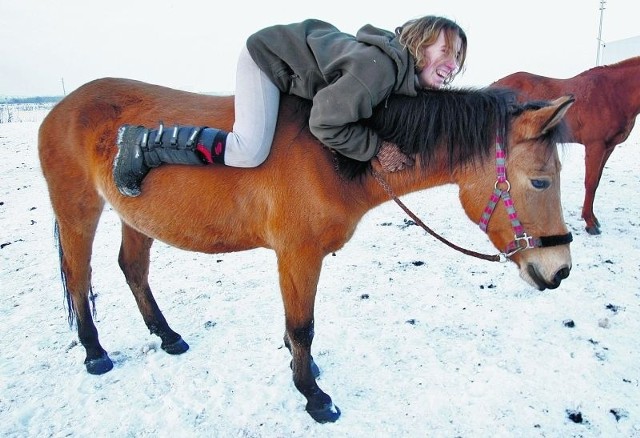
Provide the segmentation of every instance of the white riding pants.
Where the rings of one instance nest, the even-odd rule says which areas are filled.
[[[253,60],[245,45],[239,56],[236,75],[235,102],[235,119],[232,132],[227,137],[224,159],[226,165],[236,167],[256,167],[265,161],[269,153],[274,135],[279,107],[280,91]]]

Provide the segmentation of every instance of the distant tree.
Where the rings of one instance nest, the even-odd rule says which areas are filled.
[[[64,96],[35,96],[33,97],[17,97],[5,98],[5,103],[17,104],[28,103],[34,103],[38,104],[45,103],[56,103],[60,101]]]

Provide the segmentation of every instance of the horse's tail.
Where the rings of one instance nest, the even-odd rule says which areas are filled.
[[[63,268],[64,252],[60,239],[58,220],[55,220],[54,225],[54,237],[55,243],[58,249],[59,263],[60,276],[63,289],[64,298],[66,311],[67,311],[67,317],[70,328],[73,328],[77,319],[73,304],[72,298],[68,288],[67,278]],[[92,306],[92,314],[95,320],[96,315],[95,298],[91,285],[90,284],[89,292],[89,296]]]
[[[63,269],[63,260],[64,252],[60,240],[59,229],[59,225],[57,220],[55,220],[54,225],[54,239],[58,250],[59,262],[59,266],[61,281],[63,288],[64,297],[65,301],[65,306],[67,311],[68,317],[68,322],[70,327],[73,328],[74,323],[75,319],[75,313],[73,309],[73,305],[71,295],[68,290],[66,275]]]

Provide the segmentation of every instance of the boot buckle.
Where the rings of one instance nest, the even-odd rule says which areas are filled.
[[[162,137],[164,130],[164,126],[162,121],[160,121],[159,124],[158,132],[157,133],[154,141],[155,145],[161,145],[162,143]]]
[[[171,140],[171,144],[172,146],[176,146],[178,143],[178,134],[179,128],[177,124],[176,126],[174,126]]]
[[[188,149],[194,149],[194,145],[197,138],[199,134],[202,129],[202,127],[196,127],[198,128],[194,128],[186,144],[186,145]]]

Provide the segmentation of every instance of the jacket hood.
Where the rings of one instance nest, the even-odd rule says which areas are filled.
[[[418,79],[415,70],[415,61],[408,51],[398,40],[395,34],[389,31],[372,26],[369,24],[364,26],[357,32],[356,37],[357,41],[378,47],[388,55],[395,63],[397,67],[397,75],[396,86],[393,92],[416,97],[418,88]]]

